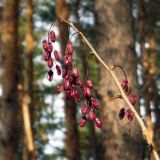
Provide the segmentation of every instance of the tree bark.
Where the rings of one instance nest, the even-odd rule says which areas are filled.
[[[132,35],[131,8],[130,2],[126,0],[121,1],[119,0],[104,0],[100,1],[96,0],[96,7],[98,18],[98,25],[97,29],[98,33],[98,40],[99,44],[97,49],[101,56],[109,65],[118,64],[122,66],[126,72],[128,78],[129,84],[136,95],[137,88],[136,71],[136,56],[134,52],[134,43]],[[141,132],[138,124],[134,120],[130,123],[127,119],[120,121],[118,116],[119,112],[119,109],[123,107],[127,108],[121,100],[114,100],[109,102],[108,99],[120,93],[119,92],[114,83],[108,75],[104,68],[101,68],[101,78],[99,92],[102,102],[102,110],[104,125],[105,134],[104,138],[105,152],[106,159],[123,160],[125,159],[130,160],[141,159],[141,147],[142,141]],[[120,80],[124,79],[123,73],[117,69],[117,74]],[[136,110],[139,111],[139,109],[136,105]]]
[[[18,98],[18,88],[17,88],[19,80],[19,62],[18,41],[18,11],[19,1],[17,0],[6,0],[4,1],[3,22],[3,27],[2,40],[3,48],[2,52],[3,56],[3,65],[4,63],[3,78],[2,83],[3,91],[2,100],[0,110],[0,159],[5,160],[15,160],[18,148],[18,135],[19,137],[18,124],[19,107]]]
[[[65,125],[67,130],[66,137],[66,143],[65,147],[67,158],[71,160],[81,160],[80,155],[79,139],[79,135],[78,133],[76,113],[77,113],[76,109],[76,105],[75,101],[74,101],[69,100],[65,101]],[[60,23],[59,25],[59,29],[60,33],[59,34],[59,38],[61,46],[61,51],[62,55],[64,55],[66,47],[66,45],[69,39],[69,30],[67,25],[63,23]],[[57,0],[56,3],[56,12],[58,17],[62,19],[68,19],[69,17],[69,11],[68,6],[65,0],[60,0],[62,1]]]

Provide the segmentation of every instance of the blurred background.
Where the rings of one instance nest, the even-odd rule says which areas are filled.
[[[56,34],[56,42],[54,46],[63,56],[69,37],[75,32],[63,23],[56,23],[59,18],[68,20],[73,22],[78,29],[83,32],[99,54],[108,65],[116,64],[122,66],[126,73],[133,93],[138,96],[138,101],[135,107],[137,111],[143,119],[156,146],[157,151],[160,153],[160,56],[160,0],[51,0],[0,0],[0,160],[148,160],[153,159],[151,153],[152,147],[147,144],[142,135],[139,125],[135,119],[130,123],[126,118],[119,120],[119,111],[121,107],[129,108],[121,99],[109,100],[109,99],[120,94],[112,78],[97,60],[94,56],[88,62],[88,57],[91,52],[77,34],[71,40],[74,46],[73,63],[79,70],[81,79],[86,80],[87,68],[89,71],[89,77],[93,82],[94,85],[93,94],[99,101],[101,105],[98,115],[103,122],[103,129],[96,128],[94,124],[89,122],[84,128],[79,127],[79,121],[81,116],[80,109],[83,103],[83,99],[78,103],[71,101],[65,101],[63,93],[59,94],[56,93],[56,87],[63,79],[55,73],[53,79],[50,83],[47,78],[47,74],[48,70],[47,65],[43,60],[43,52],[41,43],[47,37],[47,33],[52,23],[56,24],[52,28]],[[117,68],[115,71],[120,81],[124,79],[122,71]]]

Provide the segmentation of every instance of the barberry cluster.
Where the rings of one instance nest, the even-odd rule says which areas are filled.
[[[49,81],[52,81],[53,77],[53,71],[51,69],[53,67],[54,63],[56,64],[56,68],[57,74],[60,75],[61,75],[61,69],[59,65],[57,65],[55,61],[54,61],[52,57],[52,53],[53,53],[55,60],[60,61],[60,55],[57,50],[54,49],[53,44],[54,43],[56,39],[54,31],[50,31],[52,32],[49,32],[48,40],[46,40],[46,39],[42,41],[43,53],[43,57],[44,61],[46,61],[50,70],[48,71],[48,75],[47,77]]]
[[[81,110],[82,116],[80,120],[80,127],[84,127],[87,121],[88,120],[95,123],[98,128],[102,128],[102,123],[100,119],[96,117],[96,112],[100,107],[99,103],[98,102],[93,96],[91,92],[91,91],[93,87],[92,81],[87,79],[85,85],[83,85],[83,83],[79,77],[79,73],[77,68],[73,66],[72,61],[73,50],[73,46],[70,40],[67,44],[65,53],[63,57],[61,62],[62,64],[62,76],[63,80],[61,84],[59,84],[56,88],[57,93],[61,93],[63,89],[64,91],[66,100],[70,99],[74,100],[78,102],[80,101],[80,93],[82,93],[82,97],[85,99],[87,104],[83,104]],[[50,31],[48,36],[48,40],[43,40],[42,45],[44,51],[43,56],[44,60],[47,61],[49,69],[48,74],[48,79],[50,82],[53,78],[53,72],[51,69],[53,67],[53,63],[54,63],[53,59],[51,56],[52,53],[54,53],[54,59],[60,62],[60,56],[58,52],[53,48],[53,43],[54,43],[56,39],[54,31]],[[59,65],[56,65],[56,70],[58,75],[61,75],[61,69]]]
[[[133,95],[131,90],[129,86],[128,85],[128,81],[129,80],[125,79],[121,82],[121,87],[122,87],[129,100],[132,105],[135,105],[137,100],[137,99],[136,95]],[[127,114],[127,117],[129,121],[132,121],[134,117],[134,113],[130,110],[132,109],[128,109],[126,110],[125,108],[121,108],[119,112],[119,118],[122,119],[124,118],[125,114]]]

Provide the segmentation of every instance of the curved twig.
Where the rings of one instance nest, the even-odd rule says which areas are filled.
[[[79,32],[79,34],[86,44],[91,50],[92,52],[99,61],[105,68],[108,71],[115,82],[120,92],[123,99],[130,109],[131,109],[135,116],[141,128],[142,132],[142,133],[148,144],[152,146],[152,152],[155,159],[156,160],[160,160],[160,159],[157,152],[155,148],[155,146],[153,142],[151,137],[150,136],[146,127],[143,120],[142,120],[140,116],[133,106],[129,101],[121,86],[119,81],[114,71],[115,70],[110,69],[110,68],[101,58],[96,51],[92,46],[90,43],[83,34],[83,33],[78,30],[74,25],[74,24],[66,20],[61,20],[61,22],[63,22],[67,24],[71,27],[77,32]]]

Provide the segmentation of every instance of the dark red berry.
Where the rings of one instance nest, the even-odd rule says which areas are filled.
[[[79,85],[80,88],[84,87],[83,86],[83,84],[81,80],[80,79],[76,79],[76,84]]]
[[[95,121],[95,123],[98,128],[102,128],[103,126],[102,121],[98,118],[96,118]]]
[[[47,51],[48,45],[47,43],[49,43],[45,40],[42,41],[42,46],[45,51]]]
[[[45,53],[44,51],[43,56],[44,61],[48,61],[50,57],[50,54],[46,52]]]
[[[65,90],[69,90],[70,88],[70,81],[65,79],[64,82],[64,88]]]
[[[135,95],[131,95],[130,97],[129,95],[129,100],[132,105],[135,105],[137,101],[137,97]]]
[[[128,87],[128,81],[129,80],[125,79],[121,82],[121,86],[123,89],[127,89]]]
[[[119,112],[119,117],[121,121],[124,117],[125,115],[125,108],[121,108]]]
[[[70,92],[70,96],[76,99],[76,89],[74,88],[72,88]]]
[[[63,85],[61,84],[57,86],[56,89],[57,93],[61,93],[62,89],[63,89]]]
[[[48,42],[47,45],[47,52],[50,53],[53,51],[53,47],[51,42]]]
[[[91,89],[93,88],[93,85],[91,80],[87,80],[86,82],[86,86]]]
[[[129,121],[132,121],[134,117],[134,113],[129,109],[127,111],[127,117]]]
[[[63,61],[64,65],[67,66],[69,65],[68,57],[66,56],[64,56]]]
[[[53,71],[51,70],[48,71],[48,76],[47,77],[50,82],[53,78]]]
[[[72,68],[72,75],[74,78],[78,78],[79,74],[77,68],[73,67],[75,68]]]
[[[67,54],[72,55],[73,51],[73,47],[71,43],[72,42],[68,42],[67,47]]]
[[[84,127],[86,123],[86,119],[83,117],[81,117],[80,122],[80,127]]]
[[[88,118],[91,122],[92,121],[96,118],[96,116],[93,110],[90,110],[88,114]]]
[[[86,104],[83,104],[82,109],[81,107],[81,112],[82,114],[86,114],[88,112],[88,108]]]
[[[55,50],[54,52],[54,56],[57,61],[60,61],[60,53],[59,55],[58,51]]]
[[[49,39],[53,42],[55,42],[56,38],[54,30],[53,32],[52,30],[49,34]]]
[[[53,59],[51,58],[49,58],[48,63],[48,67],[51,68],[53,67]]]
[[[100,108],[100,104],[98,102],[95,98],[91,97],[90,100],[91,106],[95,108],[95,109],[99,109]]]
[[[59,65],[56,65],[57,74],[60,75],[61,75],[61,69]]]

